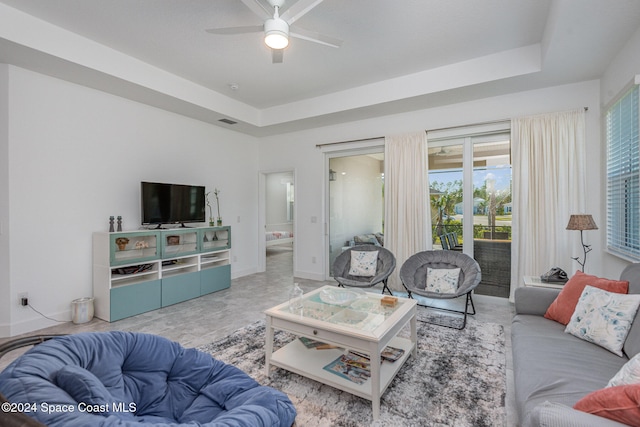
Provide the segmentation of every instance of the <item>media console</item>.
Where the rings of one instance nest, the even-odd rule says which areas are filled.
[[[93,287],[95,316],[106,321],[114,321],[184,301],[227,288],[231,282],[230,250],[231,246],[231,227],[212,227],[148,230],[121,232],[98,232],[93,234]]]

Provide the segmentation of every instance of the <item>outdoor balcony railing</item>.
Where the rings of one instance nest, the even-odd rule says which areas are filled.
[[[473,235],[474,239],[506,240],[511,240],[512,232],[512,226],[502,225],[492,227],[487,225],[474,224],[473,230]],[[440,226],[432,225],[432,234],[434,242],[438,242],[438,237],[443,234],[448,233],[455,233],[458,238],[459,244],[462,244],[463,240],[462,224],[458,223],[454,224],[441,224]]]

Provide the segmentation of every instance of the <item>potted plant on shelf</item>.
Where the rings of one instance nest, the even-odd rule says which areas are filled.
[[[219,197],[220,189],[219,191],[216,187],[213,192],[215,196],[216,200],[217,210],[218,217],[217,215],[217,225],[220,226],[222,225],[222,219],[220,215]]]
[[[209,194],[212,192],[207,192],[205,196],[206,198],[206,205],[208,206],[210,215],[209,218],[209,226],[213,226],[215,225],[214,218],[212,212],[212,207],[209,198]]]

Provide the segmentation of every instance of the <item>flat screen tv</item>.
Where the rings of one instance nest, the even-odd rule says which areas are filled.
[[[141,215],[143,224],[181,224],[205,221],[205,187],[201,186],[146,182],[141,182]]]

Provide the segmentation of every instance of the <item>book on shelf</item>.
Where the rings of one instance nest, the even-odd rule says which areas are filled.
[[[381,353],[381,361],[395,362],[403,356],[405,350],[396,348],[390,346],[386,346]],[[354,351],[350,351],[350,353],[369,359],[369,355],[362,353]]]
[[[333,349],[338,348],[337,346],[308,338],[304,337],[299,337],[299,340],[304,344],[306,348],[313,348],[318,350],[329,349]]]
[[[370,369],[369,358],[364,358],[351,353],[342,355],[324,367],[325,370],[360,385],[367,381],[371,377]]]

